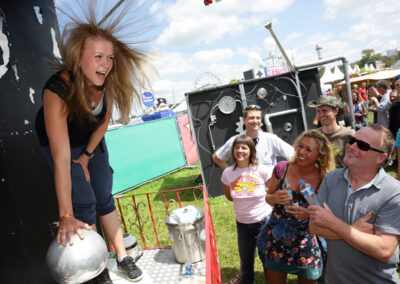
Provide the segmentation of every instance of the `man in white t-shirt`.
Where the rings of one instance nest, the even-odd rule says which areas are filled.
[[[262,113],[261,107],[257,105],[250,105],[243,110],[243,122],[246,128],[246,135],[250,136],[254,141],[256,145],[257,157],[258,162],[268,167],[268,169],[272,174],[272,171],[277,162],[277,157],[280,156],[287,160],[290,160],[294,153],[293,147],[274,134],[264,132],[260,129],[261,125]],[[239,135],[235,135],[228,140],[222,147],[217,150],[213,156],[213,160],[217,165],[223,169],[227,168],[228,164],[225,162],[231,157],[232,145],[233,141]]]

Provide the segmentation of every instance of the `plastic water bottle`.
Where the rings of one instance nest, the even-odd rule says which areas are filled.
[[[289,205],[290,207],[293,203],[293,194],[291,186],[289,182],[289,179],[285,178],[284,181],[284,183],[282,185],[282,189],[284,190],[290,195],[291,199],[285,204],[284,205],[284,209],[287,210],[289,209]]]
[[[320,202],[318,201],[317,196],[313,189],[311,185],[307,183],[303,180],[300,180],[300,190],[302,194],[307,201],[310,205],[314,205],[321,206]]]
[[[194,269],[192,263],[188,262],[189,263],[185,263],[185,276],[187,277],[191,277],[189,276],[193,275]]]

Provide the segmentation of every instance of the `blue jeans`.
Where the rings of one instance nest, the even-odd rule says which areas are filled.
[[[368,113],[369,105],[368,100],[364,100],[363,102],[366,108],[366,109]]]
[[[73,208],[73,213],[76,218],[90,225],[94,224],[96,220],[96,213],[100,216],[106,215],[115,210],[115,207],[112,193],[113,171],[109,164],[108,152],[104,138],[103,138],[95,150],[93,158],[89,160],[88,169],[90,176],[90,182],[87,182],[81,165],[73,162],[72,159],[77,159],[83,152],[86,148],[86,145],[78,147],[71,148],[71,181],[72,189],[71,196]],[[49,146],[42,146],[42,150],[45,159],[52,172],[54,171],[54,165]]]
[[[265,221],[265,219],[256,223],[246,224],[236,221],[237,226],[238,242],[239,254],[241,262],[242,268],[241,284],[254,284],[254,263],[256,243],[257,237],[261,228]]]

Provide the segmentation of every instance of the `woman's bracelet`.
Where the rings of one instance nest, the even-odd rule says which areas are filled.
[[[59,223],[63,222],[61,221],[67,218],[70,218],[75,216],[71,213],[68,213],[68,214],[61,216],[59,220]]]

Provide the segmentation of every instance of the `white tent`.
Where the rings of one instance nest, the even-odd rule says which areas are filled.
[[[373,73],[366,74],[362,76],[350,78],[350,82],[351,84],[364,81],[366,82],[384,80],[382,79],[388,80],[397,76],[400,75],[400,69],[391,69],[387,70],[384,70]],[[344,80],[340,82],[336,85],[344,85],[345,81]]]
[[[359,64],[355,64],[353,69],[355,73],[359,73],[360,71],[360,67],[357,65]]]
[[[355,72],[349,63],[348,68],[348,73],[350,74],[354,74]]]
[[[184,100],[182,101],[175,106],[172,110],[173,111],[176,113],[179,112],[184,112],[188,110],[186,100]]]
[[[344,79],[344,75],[340,70],[337,64],[334,69],[333,75],[333,79],[334,81],[338,80],[342,80]]]
[[[365,72],[370,71],[369,67],[366,63],[364,66],[364,68]]]
[[[321,78],[320,79],[321,84],[325,84],[327,82],[331,82],[333,78],[333,75],[329,67],[327,66],[324,67],[324,72]]]
[[[375,71],[376,70],[374,66],[371,64],[369,66],[369,70],[371,71]]]

